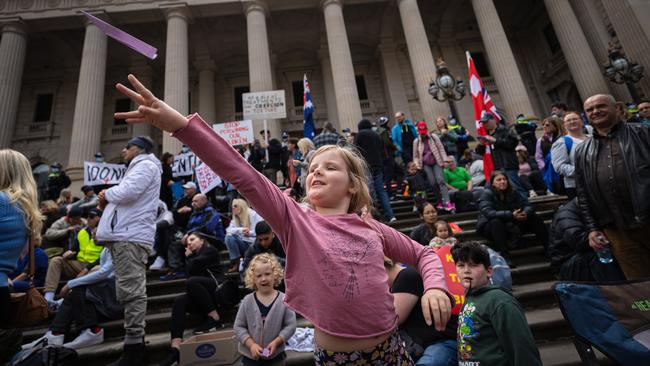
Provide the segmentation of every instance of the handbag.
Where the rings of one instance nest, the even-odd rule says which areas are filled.
[[[10,326],[17,328],[22,328],[36,325],[48,318],[49,314],[47,302],[39,291],[32,286],[24,293],[12,293],[10,304]],[[34,237],[30,236],[28,247],[29,256],[28,273],[31,280],[35,273],[34,252]]]

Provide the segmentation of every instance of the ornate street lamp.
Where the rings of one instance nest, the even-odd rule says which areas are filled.
[[[462,99],[466,93],[466,84],[459,78],[454,78],[441,56],[436,63],[436,79],[430,83],[428,93],[436,100],[440,102],[448,102],[452,116],[458,120],[457,113],[454,102]]]
[[[603,65],[605,69],[604,74],[611,81],[618,84],[626,84],[631,96],[636,103],[640,102],[640,97],[634,85],[636,83],[643,77],[644,66],[632,62],[625,57],[625,54],[620,44],[616,38],[613,38],[608,44],[608,51],[609,61]]]

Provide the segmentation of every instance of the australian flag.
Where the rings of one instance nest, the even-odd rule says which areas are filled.
[[[304,132],[304,137],[311,139],[313,139],[315,135],[315,127],[313,119],[313,115],[314,107],[311,99],[310,86],[305,73],[304,77],[303,82],[304,95],[303,93],[303,112],[304,120],[303,118]]]

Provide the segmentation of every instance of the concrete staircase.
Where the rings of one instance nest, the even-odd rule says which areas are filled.
[[[526,235],[523,241],[524,248],[511,251],[511,256],[517,267],[512,270],[514,295],[524,307],[529,325],[538,344],[544,365],[555,366],[580,365],[580,360],[570,339],[571,331],[563,318],[551,289],[554,282],[554,277],[549,263],[545,256],[544,249],[534,236]],[[185,280],[178,280],[163,282],[158,280],[159,273],[148,273],[147,293],[148,301],[146,339],[150,362],[154,363],[164,355],[169,344],[169,328],[171,313],[171,307],[175,298],[184,292]],[[104,365],[119,357],[122,346],[121,342],[123,334],[122,320],[102,323],[106,339],[104,344],[79,350],[80,363],[92,365]],[[408,235],[412,229],[421,222],[417,214],[412,211],[412,201],[396,200],[391,203],[398,220],[390,225],[396,229]],[[483,239],[475,232],[477,211],[452,215],[440,215],[441,219],[456,222],[464,231],[457,236],[460,240]],[[538,214],[549,224],[557,207],[565,201],[564,197],[553,196],[551,197],[540,197],[531,200],[536,208]],[[313,365],[312,353],[302,353],[288,352],[287,365]],[[25,343],[45,334],[46,326],[24,329]],[[222,318],[231,325],[237,310],[222,313]],[[186,326],[189,335],[191,328],[197,325],[196,321],[189,320]],[[311,326],[306,320],[300,318],[298,326]],[[222,252],[222,260],[227,264],[227,252]],[[600,359],[607,363],[600,354]]]

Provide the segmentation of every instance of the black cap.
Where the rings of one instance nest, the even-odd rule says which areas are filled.
[[[220,242],[220,240],[214,236],[214,233],[208,231],[206,227],[204,226],[203,226],[199,228],[188,233],[188,234],[192,234],[196,235],[212,244],[213,245],[218,245],[216,244]]]
[[[151,139],[149,137],[145,136],[138,136],[131,139],[127,142],[127,145],[134,145],[139,147],[145,150],[145,152],[149,153],[153,148],[153,143]]]
[[[76,207],[71,207],[67,215],[69,217],[74,218],[78,218],[82,216],[83,212],[83,210],[79,207],[74,206]]]
[[[102,215],[102,211],[96,208],[95,208],[88,210],[88,217],[92,217],[96,216],[101,217]]]
[[[88,185],[85,185],[81,187],[81,191],[85,193],[90,192],[88,191],[93,191],[93,187]]]

